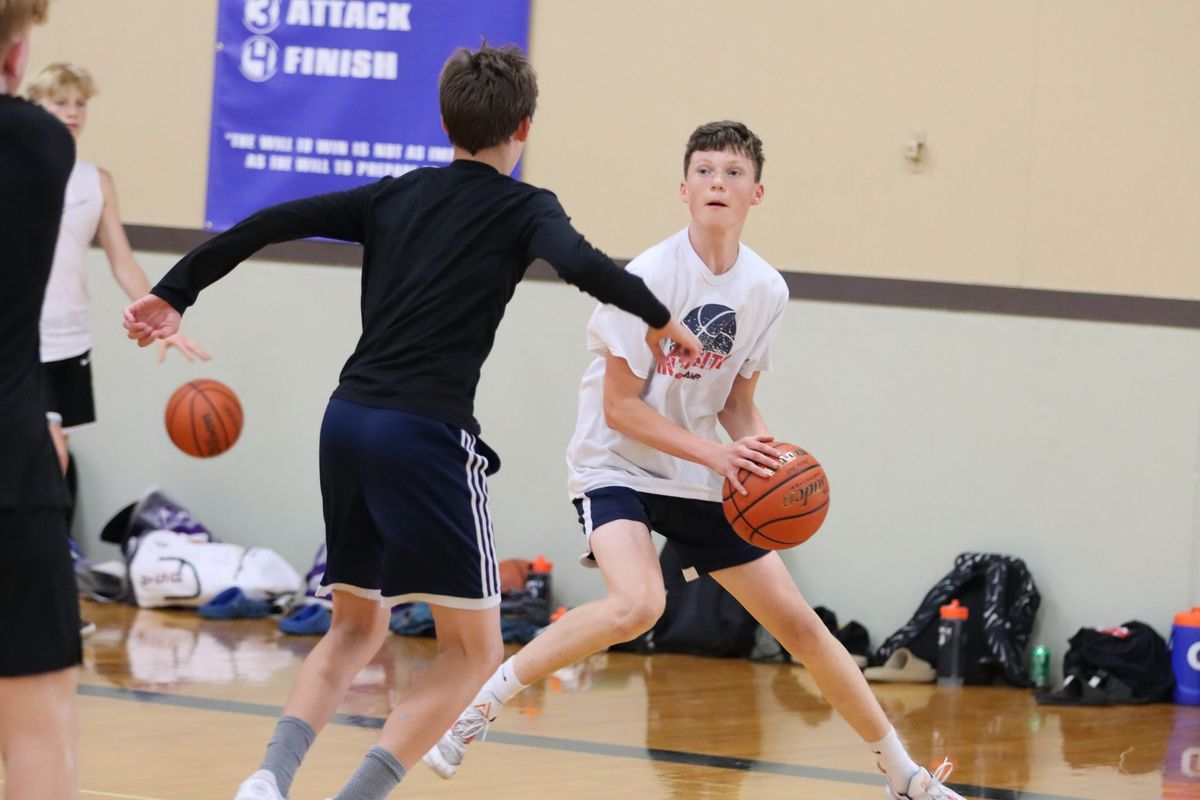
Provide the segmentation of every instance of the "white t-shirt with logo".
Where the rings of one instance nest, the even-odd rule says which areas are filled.
[[[720,275],[713,274],[695,252],[685,229],[639,255],[628,266],[702,342],[704,352],[692,366],[683,370],[674,359],[668,372],[659,367],[645,342],[647,327],[643,321],[610,305],[599,305],[588,324],[588,349],[599,356],[587,369],[582,379],[576,430],[567,451],[569,493],[573,499],[599,487],[622,486],[646,493],[702,500],[721,500],[721,477],[704,466],[665,453],[609,428],[602,408],[606,352],[622,358],[636,375],[647,380],[641,399],[676,425],[713,441],[721,441],[717,414],[723,409],[737,374],[747,377],[770,368],[770,350],[788,300],[788,289],[782,276],[744,243],[732,268]]]
[[[87,252],[97,232],[104,204],[99,169],[89,162],[77,161],[69,177],[64,198],[64,209],[52,266],[46,289],[40,321],[40,360],[46,363],[75,357],[91,349],[93,342],[87,285],[86,264]]]

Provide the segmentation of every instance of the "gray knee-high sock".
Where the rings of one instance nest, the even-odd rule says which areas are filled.
[[[376,745],[369,750],[359,768],[333,800],[384,800],[387,796],[405,776],[406,770],[400,761],[388,750]]]
[[[305,720],[292,716],[283,716],[278,721],[273,735],[267,747],[260,769],[269,771],[274,774],[281,796],[287,797],[296,772],[309,748],[315,739],[316,733]]]

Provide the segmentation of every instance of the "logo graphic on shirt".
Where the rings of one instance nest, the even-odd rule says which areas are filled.
[[[683,323],[698,337],[703,349],[701,355],[687,370],[680,369],[677,358],[671,356],[667,367],[658,366],[659,374],[668,374],[677,379],[700,380],[704,371],[720,369],[733,348],[737,332],[736,314],[732,308],[718,304],[705,304],[692,309],[683,317]]]

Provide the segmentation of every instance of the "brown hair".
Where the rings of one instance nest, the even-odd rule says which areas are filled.
[[[45,21],[49,0],[0,0],[0,40],[6,41],[13,37],[26,26],[32,23],[41,23]]]
[[[92,98],[98,92],[94,79],[87,69],[68,63],[55,63],[43,68],[27,87],[26,94],[29,100],[37,102],[71,88],[77,89],[83,96],[85,100]]]
[[[538,93],[535,71],[515,44],[492,49],[485,40],[476,52],[460,47],[445,63],[438,83],[441,115],[451,142],[472,154],[505,141],[515,132],[522,119],[533,116]]]
[[[692,155],[698,151],[726,151],[739,154],[748,158],[754,163],[755,171],[754,178],[757,183],[760,179],[765,160],[761,139],[740,122],[724,120],[705,124],[698,127],[690,136],[686,147],[684,159],[684,174],[686,178]]]

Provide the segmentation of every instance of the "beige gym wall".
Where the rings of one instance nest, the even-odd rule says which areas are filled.
[[[767,143],[766,202],[752,216],[745,238],[780,269],[1200,299],[1200,226],[1193,223],[1200,200],[1200,69],[1200,3],[1184,0],[1019,0],[1013,2],[785,0],[729,3],[712,0],[533,0],[530,51],[541,78],[541,105],[526,160],[526,179],[555,188],[582,231],[615,257],[630,257],[686,220],[677,196],[682,144],[695,124],[712,118],[739,117],[757,130]],[[59,59],[90,66],[102,87],[79,151],[116,174],[126,222],[190,228],[202,226],[216,13],[216,0],[54,0],[50,23],[36,32],[31,69]],[[905,158],[905,147],[918,132],[924,135],[923,159],[915,164]]]
[[[675,196],[682,142],[696,121],[723,116],[746,118],[767,140],[767,201],[752,213],[746,239],[782,269],[1200,298],[1195,225],[1200,94],[1200,3],[1119,1],[739,3],[644,1],[534,0],[531,50],[542,77],[542,106],[528,154],[527,177],[554,187],[583,230],[614,255],[629,257],[685,222]],[[1026,558],[1045,594],[1037,638],[1061,654],[1076,628],[1144,618],[1165,633],[1174,612],[1200,601],[1200,326],[1169,327],[796,299],[790,303],[772,371],[759,386],[760,403],[775,432],[811,448],[828,464],[835,499],[827,526],[813,542],[784,556],[809,598],[865,623],[877,642],[903,622],[960,551],[1012,552]],[[322,535],[315,441],[324,404],[357,334],[358,271],[256,258],[210,289],[185,319],[185,330],[213,352],[213,363],[193,366],[174,356],[161,366],[125,339],[118,317],[125,300],[97,249],[91,252],[98,424],[72,437],[82,480],[77,528],[92,558],[112,556],[95,538],[105,519],[152,483],[168,488],[227,540],[274,547],[303,572]],[[80,152],[116,173],[126,221],[189,228],[202,224],[215,0],[54,0],[51,25],[36,32],[33,67],[64,57],[92,66],[103,88]],[[590,299],[559,283],[527,282],[518,289],[481,381],[477,415],[505,467],[490,483],[500,557],[551,557],[559,601],[577,605],[603,591],[599,577],[574,565],[581,538],[565,498],[563,452],[573,421]],[[209,462],[190,459],[168,445],[160,418],[168,397],[184,379],[215,377],[236,388],[246,410],[246,430],[233,451]],[[908,137],[924,129],[929,157],[916,170],[902,155]],[[175,261],[175,253],[141,252],[138,257],[154,281]]]

